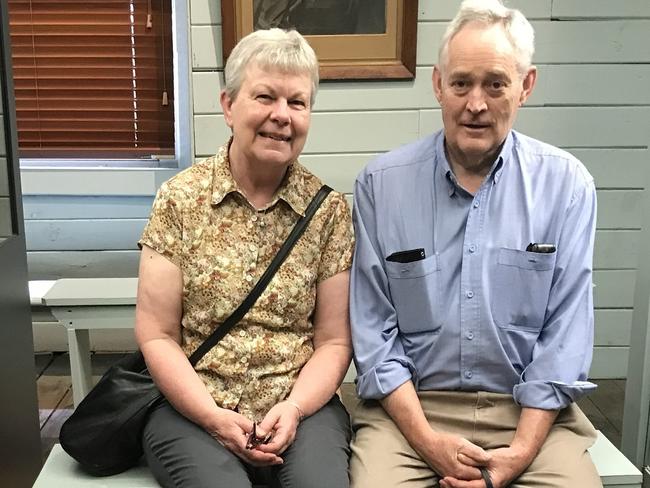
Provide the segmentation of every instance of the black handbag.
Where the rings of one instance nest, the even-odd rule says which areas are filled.
[[[89,473],[98,476],[106,476],[120,473],[135,465],[143,454],[142,435],[148,414],[155,405],[164,399],[147,370],[143,355],[140,351],[136,351],[112,366],[82,401],[62,426],[59,439],[63,449]],[[259,297],[306,228],[317,209],[332,189],[324,184],[308,206],[303,217],[299,218],[281,248],[249,294],[239,306],[188,358],[193,367],[213,347],[239,322]]]

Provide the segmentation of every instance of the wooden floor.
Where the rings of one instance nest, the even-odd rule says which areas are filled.
[[[52,447],[57,441],[61,425],[72,412],[73,405],[71,388],[69,359],[67,353],[48,353],[35,356],[40,415],[40,424],[43,460],[47,457]],[[579,405],[597,429],[601,431],[615,446],[620,447],[624,400],[625,380],[597,380],[599,388],[589,396],[580,400]],[[116,361],[121,358],[123,354],[93,354],[92,359],[93,374],[99,377]],[[347,384],[342,387],[343,402],[347,405],[354,404],[354,385]]]

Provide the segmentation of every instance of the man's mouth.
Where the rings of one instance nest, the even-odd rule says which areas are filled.
[[[489,127],[489,124],[477,124],[467,123],[462,125],[465,127],[471,129],[484,129]]]
[[[260,132],[259,135],[266,138],[281,142],[288,142],[292,139],[290,138],[292,137],[279,134],[264,132]]]

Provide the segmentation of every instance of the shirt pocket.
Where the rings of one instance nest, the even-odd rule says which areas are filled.
[[[442,324],[442,317],[440,311],[440,271],[438,255],[434,255],[425,259],[408,263],[385,262],[391,296],[397,315],[398,329],[403,333],[431,332],[438,331]]]
[[[491,307],[494,320],[499,327],[506,328],[513,328],[526,331],[537,332],[542,328],[550,291],[556,257],[556,253],[536,253],[512,249],[500,248],[494,273],[494,285],[491,295]]]

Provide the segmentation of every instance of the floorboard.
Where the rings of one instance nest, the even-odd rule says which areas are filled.
[[[51,363],[54,357],[54,353],[39,353],[35,355],[35,362],[36,378],[40,377],[43,372]]]

